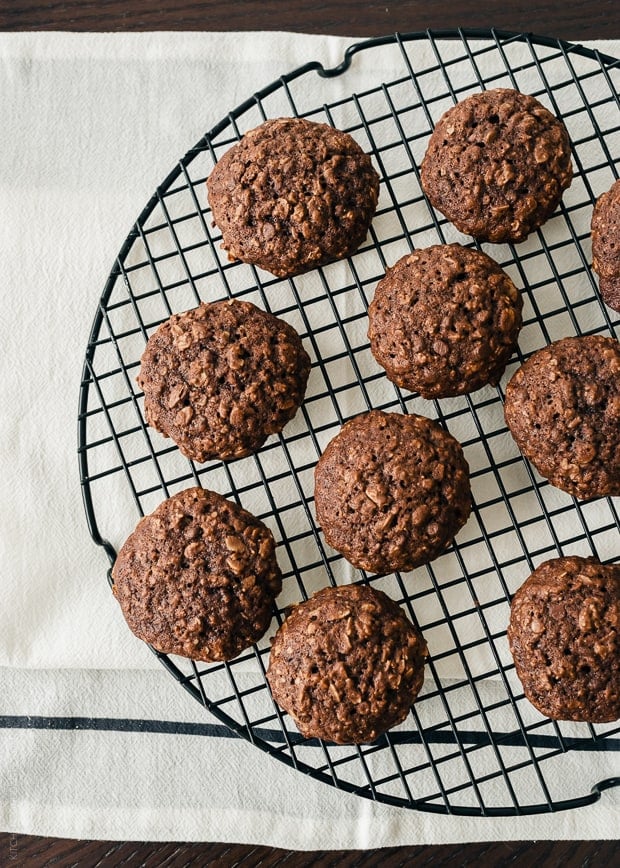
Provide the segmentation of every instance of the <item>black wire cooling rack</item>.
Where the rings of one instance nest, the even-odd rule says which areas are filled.
[[[619,316],[601,303],[590,267],[589,225],[594,199],[617,178],[620,149],[620,62],[576,45],[520,34],[462,30],[395,35],[353,44],[335,68],[311,62],[274,81],[228,114],[181,159],[147,203],[121,249],[100,300],[87,347],[80,393],[78,425],[81,480],[89,530],[113,563],[117,549],[140,517],[177,490],[197,484],[219,491],[257,514],[274,532],[285,583],[271,629],[259,644],[228,664],[207,665],[157,654],[164,666],[205,708],[243,737],[280,760],[336,787],[389,804],[439,813],[501,815],[554,811],[595,802],[603,789],[620,784],[611,766],[620,751],[620,726],[559,723],[545,719],[525,700],[507,648],[506,631],[511,595],[540,561],[566,554],[594,555],[605,563],[618,558],[618,504],[611,499],[580,503],[543,481],[521,457],[503,422],[503,387],[518,364],[537,348],[567,334],[618,334]],[[413,248],[455,240],[471,244],[426,203],[419,184],[419,167],[431,129],[444,110],[473,91],[504,85],[533,94],[564,120],[572,140],[575,176],[559,210],[545,226],[518,247],[484,245],[524,292],[524,321],[519,348],[498,388],[487,387],[469,396],[431,401],[393,387],[371,357],[367,337],[367,306],[384,269]],[[280,436],[272,437],[257,455],[232,462],[197,465],[184,459],[173,444],[145,426],[141,394],[135,380],[146,338],[170,314],[224,297],[245,297],[295,325],[313,361],[305,404]],[[246,131],[267,118],[287,115],[325,121],[351,133],[372,156],[382,180],[378,211],[366,243],[352,258],[285,281],[244,264],[228,262],[208,209],[205,181],[217,159]],[[320,452],[346,419],[371,407],[435,417],[461,441],[471,469],[474,513],[450,550],[427,566],[405,575],[374,576],[357,572],[324,543],[313,509],[313,469]],[[424,688],[407,721],[370,745],[345,747],[301,738],[289,718],[274,705],[265,680],[270,640],[286,607],[328,584],[364,580],[392,595],[422,629],[431,651]],[[610,773],[592,777],[593,751]]]

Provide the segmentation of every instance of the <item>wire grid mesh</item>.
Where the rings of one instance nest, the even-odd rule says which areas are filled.
[[[279,79],[230,113],[181,160],[144,208],[118,256],[98,308],[86,353],[78,419],[80,464],[87,519],[94,540],[105,547],[111,561],[138,518],[176,491],[197,484],[216,490],[254,512],[274,531],[284,582],[271,629],[257,645],[228,664],[207,665],[159,654],[164,665],[204,706],[244,737],[283,761],[333,785],[383,802],[430,811],[490,815],[550,811],[592,802],[618,779],[588,780],[588,751],[619,751],[618,726],[559,723],[546,720],[525,701],[507,646],[506,631],[511,595],[540,561],[566,554],[594,555],[606,563],[618,557],[618,505],[612,498],[580,503],[542,480],[518,452],[503,420],[503,387],[516,368],[534,350],[567,334],[618,334],[619,317],[601,303],[590,271],[589,224],[594,199],[619,176],[613,154],[620,154],[619,62],[559,41],[489,30],[397,35],[352,45],[340,66],[326,70],[314,61]],[[473,91],[504,85],[533,94],[566,122],[573,147],[575,176],[560,208],[548,223],[521,245],[483,245],[524,292],[524,322],[518,349],[500,384],[463,397],[428,401],[392,386],[372,358],[367,338],[367,307],[384,269],[415,247],[452,240],[473,245],[428,205],[420,188],[418,170],[432,127],[446,108]],[[293,421],[251,458],[195,465],[144,423],[142,397],[135,380],[147,336],[171,314],[224,297],[247,298],[296,326],[313,361],[305,402]],[[246,131],[268,117],[296,115],[330,123],[351,133],[372,156],[381,177],[380,204],[367,241],[353,257],[290,280],[280,280],[245,264],[228,262],[208,210],[205,181],[215,162]],[[447,553],[409,574],[371,575],[356,571],[325,544],[313,512],[313,470],[318,457],[345,420],[370,408],[419,413],[438,419],[462,444],[470,467],[474,505],[471,518]],[[424,687],[407,721],[371,745],[342,747],[300,737],[290,719],[273,703],[265,679],[270,640],[287,607],[327,584],[366,581],[396,599],[423,631],[431,653]],[[371,83],[353,94],[346,73],[355,58],[356,79]],[[383,68],[392,72],[390,81],[380,81]]]

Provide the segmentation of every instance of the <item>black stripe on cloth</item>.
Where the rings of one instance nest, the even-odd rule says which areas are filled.
[[[127,732],[141,732],[161,734],[174,734],[222,737],[237,737],[237,734],[225,725],[158,720],[146,720],[119,718],[111,718],[24,716],[8,716],[0,716],[0,728],[15,729],[59,730],[85,730]]]
[[[239,734],[224,724],[196,723],[176,721],[111,718],[24,716],[0,715],[0,729],[75,730],[169,734],[226,738],[237,738]],[[620,739],[602,739],[596,742],[590,738],[563,738],[565,748],[575,750],[620,751]],[[285,743],[285,736],[281,730],[262,728],[256,728],[253,732],[254,737],[269,743]],[[463,743],[485,746],[492,743],[488,732],[471,731],[466,733],[461,732],[459,740]],[[422,739],[417,731],[390,732],[390,740],[392,744],[421,743]],[[530,733],[528,743],[532,747],[553,749],[557,747],[557,737]],[[494,743],[503,746],[523,746],[522,733],[494,733]],[[451,744],[455,742],[454,734],[446,730],[425,733],[424,742],[439,744]],[[319,744],[316,739],[306,740],[294,733],[289,733],[286,738],[289,743]]]

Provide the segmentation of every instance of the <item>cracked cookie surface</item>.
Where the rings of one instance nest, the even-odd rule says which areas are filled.
[[[620,495],[620,345],[615,339],[599,335],[561,338],[531,355],[514,374],[507,385],[504,408],[506,422],[519,448],[537,470],[555,486],[581,499]]]
[[[620,312],[620,179],[610,188],[597,199],[593,211],[591,223],[592,257],[593,257],[592,268],[598,274],[600,294],[605,303],[616,311]]]
[[[522,298],[509,276],[485,253],[456,244],[445,244],[416,250],[398,260],[377,285],[369,310],[369,336],[371,351],[392,382],[429,399],[465,394],[498,382],[515,347],[522,320]]]
[[[511,89],[499,88],[473,94],[446,111],[434,128],[421,167],[421,184],[432,205],[462,232],[481,240],[518,243],[543,224],[557,208],[563,193],[573,180],[569,137],[565,125],[533,97]]]
[[[310,370],[310,361],[299,336],[291,325],[248,302],[236,300],[201,304],[198,308],[173,316],[159,327],[150,337],[142,357],[138,382],[145,394],[145,414],[148,424],[175,442],[186,457],[201,462],[218,458],[224,460],[242,457],[258,450],[270,434],[280,432],[296,413],[303,399]]]
[[[316,515],[327,542],[357,568],[382,573],[398,570],[406,571],[433,559],[446,549],[469,516],[471,508],[469,469],[460,443],[434,420],[414,414],[404,415],[374,410],[348,421],[326,447],[315,468],[315,501]]]
[[[267,121],[247,133],[220,158],[207,180],[208,197],[214,222],[222,233],[223,247],[231,259],[253,264],[279,277],[289,277],[352,254],[364,241],[376,209],[379,193],[379,179],[370,158],[350,135],[325,124],[298,118],[278,118]]]
[[[594,559],[573,556],[552,559],[541,564],[515,593],[511,606],[508,638],[517,673],[527,698],[541,713],[553,719],[596,722],[614,721],[620,717],[620,565],[603,565]]]
[[[275,555],[275,542],[271,532],[257,517],[216,493],[195,486],[180,492],[161,503],[153,512],[141,519],[120,550],[112,571],[114,594],[133,633],[162,653],[175,654],[206,662],[232,659],[259,639],[265,632],[272,618],[274,600],[281,589],[281,574]]]
[[[293,607],[272,641],[267,678],[274,698],[292,717],[301,733],[307,738],[316,737],[342,744],[370,742],[405,719],[423,684],[427,647],[419,630],[409,621],[400,607],[384,593],[368,586],[349,585],[323,588],[307,601]]]

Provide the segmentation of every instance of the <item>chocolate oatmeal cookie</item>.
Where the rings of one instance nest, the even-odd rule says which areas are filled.
[[[258,519],[245,510],[216,493],[195,487],[173,495],[140,521],[119,552],[112,571],[114,593],[132,632],[160,652],[179,655],[202,661],[231,660],[259,639],[267,629],[272,616],[274,599],[281,590],[281,573],[275,557],[275,542],[270,530]]]
[[[309,600],[294,606],[272,641],[267,677],[274,699],[291,715],[304,738],[316,737],[342,744],[370,742],[405,719],[423,684],[427,647],[420,632],[406,617],[402,609],[382,592],[367,586],[349,585],[322,589]]]
[[[521,325],[522,298],[509,276],[487,254],[455,244],[433,246],[413,252],[397,261],[378,284],[368,312],[370,348],[376,360],[385,370],[389,379],[400,387],[420,393],[425,399],[461,395],[498,382],[513,351]]]
[[[540,565],[517,591],[512,601],[508,635],[509,645],[525,696],[542,714],[553,719],[601,723],[620,719],[620,565],[603,565],[596,560],[573,556],[551,559]]]
[[[222,232],[223,246],[231,261],[236,259],[255,265],[279,277],[289,277],[352,254],[364,241],[377,206],[379,191],[379,178],[368,156],[351,136],[328,125],[299,118],[280,118],[267,121],[249,132],[222,156],[207,180],[208,197],[214,222]]]
[[[559,204],[563,193],[573,180],[569,138],[564,124],[533,97],[510,89],[499,88],[471,95],[444,113],[434,128],[421,167],[421,184],[430,202],[462,232],[490,242],[520,242],[547,220]]]
[[[605,303],[616,311],[620,312],[620,179],[610,188],[597,199],[592,215],[591,230],[593,269],[598,274],[600,294]]]
[[[419,415],[403,415],[374,410],[348,421],[325,449],[315,468],[315,499],[316,515],[327,542],[357,568],[378,572],[406,571],[431,560],[443,552],[469,517],[471,502],[468,466],[459,443],[435,421]]]
[[[514,374],[507,386],[504,411],[507,424],[519,448],[539,472],[555,486],[581,499],[620,495],[620,346],[615,339],[597,335],[563,338],[534,353]]]
[[[269,435],[279,432],[295,414],[303,399],[310,368],[310,361],[298,335],[291,325],[248,302],[236,300],[200,304],[198,308],[171,317],[152,334],[142,356],[138,382],[145,395],[145,414],[148,424],[175,442],[185,457],[201,462],[217,458],[224,460],[242,457],[259,449]]]

